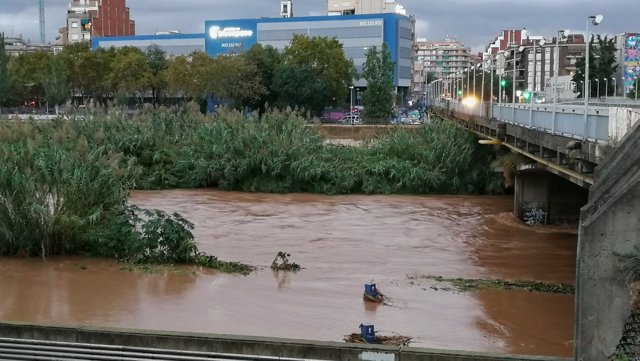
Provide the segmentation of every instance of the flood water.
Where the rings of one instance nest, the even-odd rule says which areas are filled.
[[[196,225],[195,233],[200,249],[224,259],[263,266],[249,276],[220,274],[212,271],[187,268],[153,271],[129,270],[112,261],[81,258],[55,258],[47,261],[0,259],[0,320],[74,325],[78,324],[336,341],[341,341],[343,336],[357,331],[361,322],[372,322],[381,335],[399,334],[414,337],[411,346],[511,353],[568,356],[572,354],[574,296],[519,291],[481,290],[464,293],[432,289],[442,286],[421,275],[574,283],[577,234],[570,228],[529,227],[521,224],[511,215],[512,197],[410,196],[373,196],[271,195],[199,190],[134,192],[131,200],[140,206],[179,212]],[[362,302],[363,284],[373,280],[394,303],[390,306],[373,306]],[[304,269],[297,273],[273,272],[268,268],[278,251],[287,251]]]

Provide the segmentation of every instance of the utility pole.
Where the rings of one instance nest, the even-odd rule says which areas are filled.
[[[40,40],[42,44],[46,43],[45,22],[45,7],[44,0],[39,0],[39,18],[40,36]]]

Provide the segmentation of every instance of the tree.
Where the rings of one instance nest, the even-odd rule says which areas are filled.
[[[192,98],[201,101],[207,98],[211,94],[210,83],[214,66],[214,60],[208,54],[201,52],[194,52],[190,57],[189,65],[190,71],[192,77],[187,85],[187,93]]]
[[[589,50],[590,54],[589,63],[589,83],[590,81],[589,91],[590,97],[596,96],[599,81],[607,80],[611,78],[616,71],[617,67],[616,60],[616,53],[615,38],[608,39],[608,37],[602,38],[598,35],[592,35],[589,44]],[[586,69],[585,71],[586,55],[576,60],[576,71],[572,77],[572,81],[577,84],[584,84]],[[579,97],[584,97],[582,86],[577,86]],[[593,46],[596,39],[598,43],[597,47]],[[613,93],[614,89],[611,87],[608,92]]]
[[[207,90],[209,94],[236,107],[240,107],[244,104],[257,101],[260,97],[266,93],[266,89],[263,85],[261,80],[259,71],[255,65],[247,61],[244,57],[236,56],[219,56],[214,59],[212,63],[206,79],[208,84]]]
[[[243,105],[249,106],[253,108],[258,108],[262,111],[266,109],[266,104],[274,105],[279,96],[273,87],[274,78],[278,67],[282,60],[281,55],[276,48],[269,45],[265,46],[261,44],[255,44],[246,52],[242,55],[247,61],[255,66],[259,74],[260,84],[265,91],[254,100],[250,101]]]
[[[136,96],[140,104],[142,102],[145,92],[150,89],[152,81],[152,71],[145,58],[143,53],[139,49],[131,47],[125,47],[116,50],[116,53],[109,80],[116,91],[116,96],[122,99]]]
[[[384,43],[382,47],[379,51],[375,46],[368,49],[362,75],[368,84],[363,96],[363,100],[365,111],[365,119],[369,122],[386,122],[393,114],[394,89],[393,85],[395,66],[388,48]]]
[[[28,102],[29,104],[39,106],[44,97],[44,90],[41,79],[41,74],[45,72],[50,55],[42,50],[37,52],[21,54],[16,60],[10,63],[14,78],[14,90],[17,97],[21,102]]]
[[[66,65],[69,76],[69,83],[71,90],[74,95],[79,95],[83,103],[86,95],[92,94],[98,84],[98,74],[105,69],[100,69],[99,64],[95,55],[91,50],[88,44],[84,43],[75,43],[66,46],[63,50],[61,54],[63,60]]]
[[[59,56],[50,55],[48,65],[40,75],[40,81],[44,90],[44,97],[47,102],[55,106],[56,115],[58,115],[58,111],[59,105],[64,103],[69,97],[69,92],[68,75],[67,70],[63,61]]]
[[[326,97],[318,95],[325,95],[330,92],[326,89],[327,83],[323,82],[315,70],[306,65],[282,63],[277,67],[277,74],[274,78],[272,89],[279,95],[279,99],[275,104],[281,107],[290,106],[294,108],[306,109],[318,115],[326,105],[327,101]]]
[[[9,68],[9,61],[10,59],[8,54],[6,54],[5,49],[4,34],[0,32],[0,114],[1,112],[1,106],[10,99],[11,95],[11,91],[13,80],[12,75]]]
[[[193,76],[189,61],[186,56],[177,56],[169,61],[168,65],[164,72],[165,79],[167,80],[167,89],[172,96],[178,97],[182,97],[184,102],[191,93],[191,88],[193,80]]]
[[[154,44],[148,47],[145,52],[145,59],[151,71],[151,84],[150,84],[154,106],[156,105],[162,93],[166,88],[167,82],[164,71],[168,65],[168,61],[166,56],[166,52],[162,50],[159,46]]]
[[[310,86],[315,87],[312,83],[317,81],[322,83],[321,89],[322,93],[315,94],[317,98],[313,106],[304,106],[317,113],[318,109],[316,102],[324,106],[331,105],[342,105],[347,97],[352,81],[356,74],[352,60],[346,58],[342,45],[336,38],[318,37],[309,37],[295,33],[290,46],[285,48],[282,54],[282,64],[292,70],[287,75],[305,73],[314,77],[299,83],[286,83],[285,80],[297,78],[292,76],[282,77],[278,71],[277,75],[280,88],[284,87],[288,94],[294,93],[296,89]],[[279,101],[284,104],[290,104],[289,99],[280,94]],[[301,93],[307,91],[300,89]]]

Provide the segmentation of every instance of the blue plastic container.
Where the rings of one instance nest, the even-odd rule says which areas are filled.
[[[374,326],[373,324],[360,324],[361,334],[362,338],[368,343],[374,343],[375,339],[375,335]]]
[[[365,284],[365,293],[370,296],[375,298],[376,296],[377,298],[378,294],[375,283],[371,283],[369,284]]]

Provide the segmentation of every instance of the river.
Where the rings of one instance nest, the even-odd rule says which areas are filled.
[[[577,234],[574,229],[563,227],[529,227],[521,224],[511,215],[512,197],[450,196],[330,196],[303,194],[275,195],[199,190],[135,191],[131,200],[140,206],[180,213],[196,225],[195,233],[200,249],[224,259],[262,266],[249,276],[231,275],[193,268],[130,269],[113,261],[75,257],[64,257],[41,260],[0,259],[0,320],[73,325],[78,324],[336,341],[357,330],[361,322],[372,322],[380,334],[413,336],[412,346],[525,354],[568,356],[572,354],[574,296],[488,289],[471,292],[455,292],[438,289],[443,286],[421,276],[488,278],[574,283]],[[363,284],[373,280],[392,301],[392,306],[373,306],[362,302]],[[278,251],[287,251],[304,269],[296,273],[274,272],[268,268]]]

